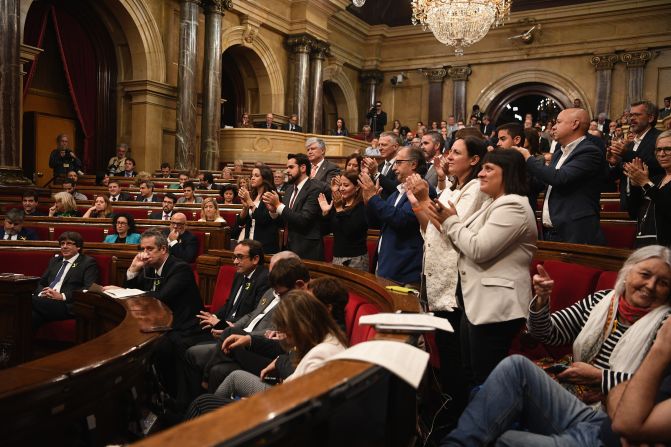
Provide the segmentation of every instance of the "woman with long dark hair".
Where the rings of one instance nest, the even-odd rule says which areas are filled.
[[[262,199],[263,193],[275,190],[272,170],[266,164],[258,163],[252,170],[251,177],[249,182],[250,188],[241,187],[238,193],[243,207],[241,212],[238,216],[238,226],[244,227],[239,240],[248,239],[256,240],[262,243],[265,255],[279,252],[279,241],[277,220],[272,218],[265,204]]]

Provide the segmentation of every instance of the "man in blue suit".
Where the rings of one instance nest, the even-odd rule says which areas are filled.
[[[562,111],[552,129],[554,139],[561,144],[561,150],[555,152],[550,166],[546,166],[543,161],[531,156],[527,149],[517,148],[526,160],[528,172],[547,185],[542,213],[543,239],[551,241],[599,245],[605,245],[606,241],[600,227],[599,217],[601,188],[607,173],[607,164],[603,151],[591,140],[585,137],[589,126],[589,116],[584,109],[573,108]]]
[[[422,267],[423,240],[420,233],[419,224],[405,193],[404,183],[407,177],[412,174],[417,173],[423,176],[426,170],[426,162],[422,150],[405,147],[399,150],[395,159],[393,168],[399,183],[397,188],[386,200],[382,199],[378,193],[379,184],[375,185],[369,175],[363,174],[359,177],[362,188],[364,201],[366,205],[369,224],[380,226],[381,232],[378,250],[377,275],[404,284],[419,285]],[[436,191],[430,186],[429,194],[432,199],[436,197]]]
[[[3,226],[0,230],[0,240],[36,240],[39,238],[33,229],[23,228],[24,219],[22,210],[17,209],[11,209],[6,213]]]

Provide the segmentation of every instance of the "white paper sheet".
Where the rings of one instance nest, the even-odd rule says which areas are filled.
[[[145,291],[137,289],[129,289],[122,288],[118,289],[109,289],[103,293],[113,298],[121,299],[139,295],[146,293]]]
[[[447,319],[436,317],[430,314],[414,313],[377,313],[360,317],[359,324],[374,325],[380,325],[390,329],[396,327],[400,330],[404,327],[412,327],[418,330],[425,328],[438,329],[449,332],[455,332]]]
[[[329,359],[329,361],[334,360],[348,360],[363,361],[375,364],[383,367],[417,389],[421,380],[428,363],[429,357],[428,353],[415,347],[405,343],[393,341],[379,340],[371,341],[360,343],[344,351]]]

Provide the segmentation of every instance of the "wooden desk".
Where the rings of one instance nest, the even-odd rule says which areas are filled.
[[[32,351],[32,304],[31,297],[37,286],[38,277],[18,275],[0,276],[0,342],[7,343],[12,347],[10,357],[7,366],[13,366],[29,359]]]

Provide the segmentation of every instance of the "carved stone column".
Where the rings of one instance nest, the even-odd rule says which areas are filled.
[[[596,72],[596,114],[604,112],[607,116],[611,116],[610,106],[611,98],[611,86],[612,72],[614,65],[620,58],[615,54],[603,54],[601,55],[595,55],[591,57],[590,62],[594,67]]]
[[[180,9],[180,27],[179,46],[178,79],[177,83],[178,93],[176,116],[176,142],[175,169],[192,171],[195,167],[194,156],[195,147],[197,102],[196,93],[197,45],[197,34],[200,0],[181,0]]]
[[[447,74],[453,82],[453,110],[456,120],[467,120],[466,89],[466,83],[471,73],[472,75],[472,69],[467,65],[462,66],[452,66],[447,69]]]
[[[304,34],[300,35],[290,36],[287,40],[287,45],[295,55],[294,79],[292,83],[291,92],[293,102],[295,110],[290,110],[287,114],[294,113],[298,114],[298,122],[304,129],[307,127],[308,117],[309,95],[309,57],[313,43],[316,41],[310,36]]]
[[[323,63],[330,47],[326,42],[318,41],[312,45],[311,61],[310,100],[310,112],[309,131],[318,134],[322,133],[322,119],[323,97]]]
[[[623,53],[621,56],[621,61],[625,63],[627,67],[627,104],[644,99],[643,97],[644,68],[653,55],[651,51],[643,50],[639,51],[634,51]]]
[[[366,99],[364,102],[365,113],[367,113],[374,104],[377,98],[376,94],[376,90],[377,86],[382,82],[383,78],[383,73],[378,70],[369,70],[361,72],[360,77],[361,81],[365,84],[366,88],[365,92],[366,94]]]
[[[429,82],[429,118],[428,123],[435,121],[439,122],[442,118],[443,80],[447,74],[447,70],[443,68],[435,68],[423,70],[423,73]]]
[[[220,128],[221,106],[221,66],[222,54],[221,47],[222,17],[226,11],[232,8],[232,0],[204,0],[205,22],[205,51],[203,67],[203,89],[200,148],[201,148],[200,169],[213,170],[218,169],[219,153],[218,140],[219,142],[218,132]]]
[[[24,177],[20,164],[20,138],[21,124],[20,115],[21,67],[19,55],[20,40],[19,19],[19,0],[0,0],[0,62],[0,186],[11,186],[30,185],[31,181]]]

